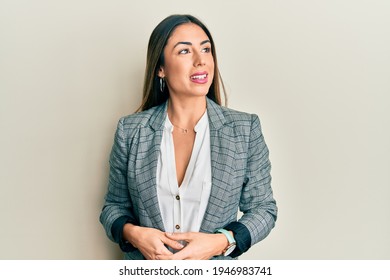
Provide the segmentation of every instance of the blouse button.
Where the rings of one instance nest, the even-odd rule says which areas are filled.
[[[180,225],[176,225],[175,227],[176,229],[180,229]]]
[[[180,196],[178,195],[176,195],[176,200],[180,200]]]

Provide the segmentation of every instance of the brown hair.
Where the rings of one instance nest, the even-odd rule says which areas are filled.
[[[193,16],[189,15],[171,15],[159,23],[153,31],[150,37],[148,45],[146,65],[144,82],[142,103],[137,111],[143,111],[163,103],[169,98],[169,92],[166,86],[163,92],[160,91],[159,78],[157,75],[160,66],[164,65],[164,56],[163,52],[169,38],[177,26],[187,23],[192,23],[201,27],[208,37],[211,43],[211,47],[214,63],[214,79],[206,96],[221,106],[222,103],[220,86],[221,84],[224,94],[225,105],[227,99],[224,85],[219,72],[215,47],[213,39],[207,27],[199,20]]]

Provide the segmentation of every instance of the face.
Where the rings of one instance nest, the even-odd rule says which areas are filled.
[[[214,62],[211,50],[211,43],[207,35],[198,25],[191,23],[187,23],[179,26],[175,29],[168,41],[164,51],[164,65],[160,67],[158,77],[164,77],[171,96],[206,96],[213,80],[214,70]]]

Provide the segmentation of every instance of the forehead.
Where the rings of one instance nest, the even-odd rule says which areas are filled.
[[[167,44],[175,44],[180,41],[183,41],[195,43],[198,41],[201,42],[205,40],[209,39],[207,35],[203,30],[202,28],[195,24],[191,23],[184,23],[186,24],[179,25],[172,33],[169,39]]]

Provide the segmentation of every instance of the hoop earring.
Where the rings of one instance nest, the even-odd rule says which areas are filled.
[[[160,91],[163,92],[164,92],[165,88],[165,79],[164,78],[160,78]]]

